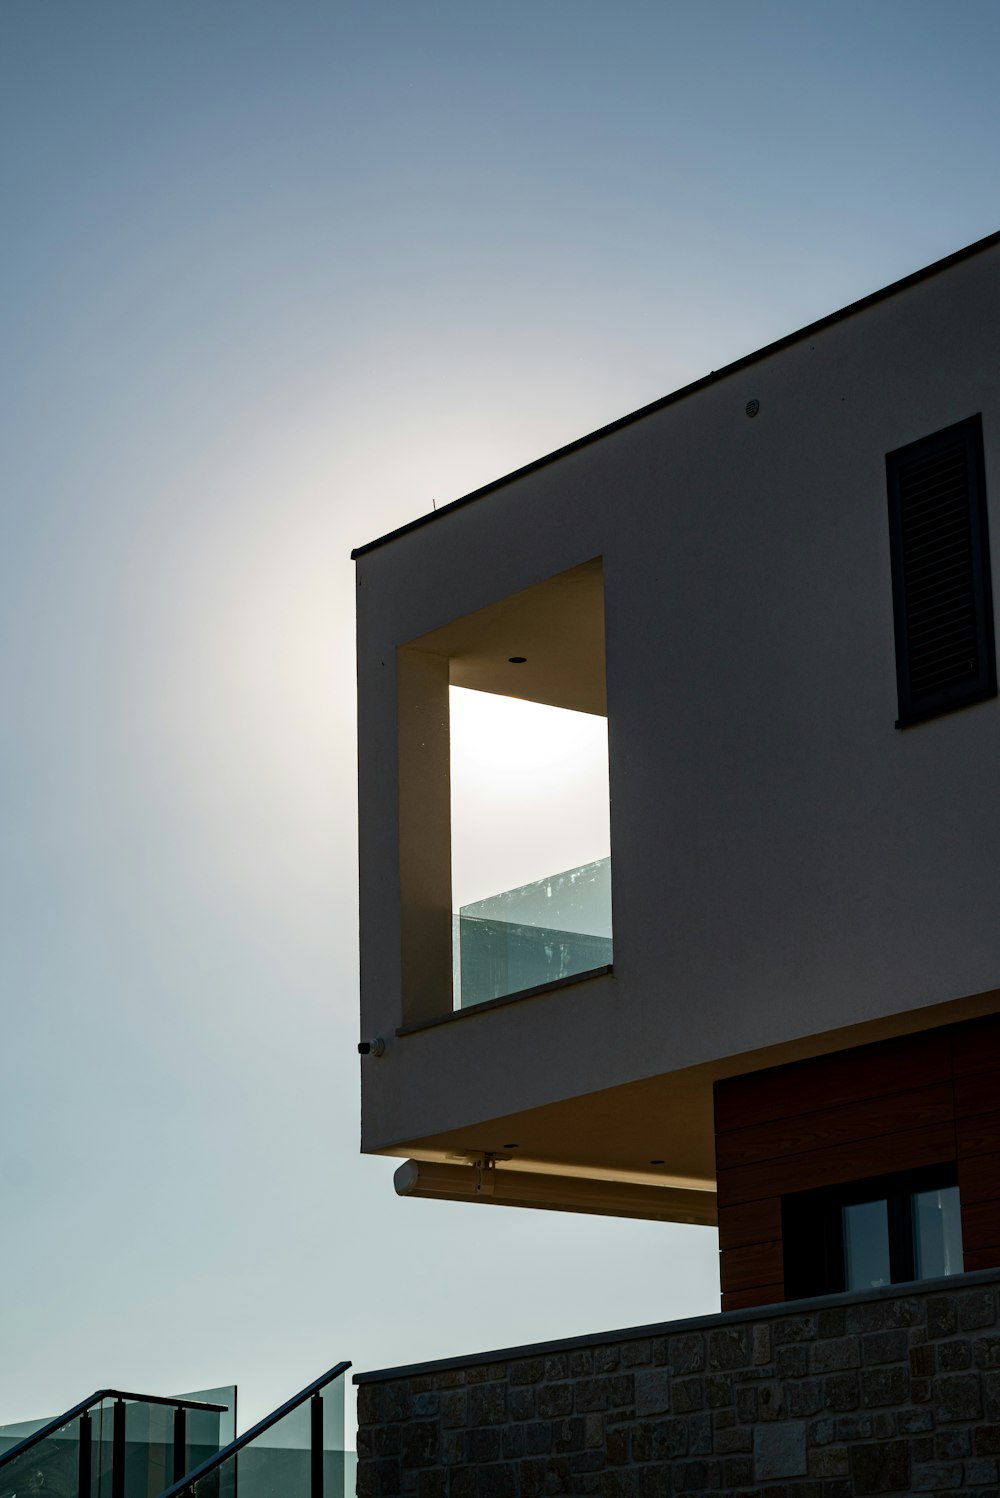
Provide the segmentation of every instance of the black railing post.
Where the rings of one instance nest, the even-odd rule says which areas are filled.
[[[113,1408],[111,1498],[125,1498],[126,1415],[126,1405],[120,1398],[115,1401]]]
[[[79,1449],[78,1486],[79,1498],[91,1498],[92,1486],[92,1423],[89,1411],[85,1411],[80,1417],[79,1430]]]
[[[310,1421],[311,1479],[310,1498],[324,1498],[324,1418],[322,1394],[318,1392],[310,1399]]]
[[[176,1482],[184,1476],[187,1470],[186,1409],[182,1406],[176,1406],[174,1410],[173,1427],[173,1448],[172,1481]]]

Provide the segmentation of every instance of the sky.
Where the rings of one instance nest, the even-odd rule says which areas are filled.
[[[105,1384],[161,1393],[238,1381],[246,1423],[344,1357],[369,1368],[712,1311],[719,1304],[715,1237],[711,1230],[396,1199],[390,1160],[359,1158],[353,585],[350,549],[1000,227],[1000,10],[992,0],[617,0],[341,0],[5,0],[0,10],[0,807],[0,1422],[55,1412]]]

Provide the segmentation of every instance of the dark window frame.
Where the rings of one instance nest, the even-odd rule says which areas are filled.
[[[895,632],[898,709],[897,728],[904,728],[997,696],[997,683],[983,439],[980,413],[886,454],[894,628]],[[903,491],[906,468],[959,447],[964,447],[967,484],[969,559],[967,578],[973,612],[976,660],[973,674],[947,679],[936,689],[914,688],[910,635],[911,611],[908,606],[906,561],[904,555]]]
[[[789,1195],[782,1199],[782,1231],[786,1298],[795,1299],[840,1292],[847,1288],[843,1216],[843,1208],[870,1202],[887,1201],[891,1284],[906,1283],[916,1279],[911,1200],[916,1193],[958,1187],[957,1163],[952,1162]]]

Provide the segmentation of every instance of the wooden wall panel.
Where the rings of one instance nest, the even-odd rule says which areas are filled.
[[[955,1161],[958,1168],[967,1269],[1000,1263],[1000,1015],[717,1082],[715,1090],[720,1259],[724,1310],[771,1303],[785,1297],[781,1250],[781,1199],[786,1194]]]

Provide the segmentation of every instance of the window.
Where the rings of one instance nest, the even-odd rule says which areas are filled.
[[[893,452],[886,456],[898,699],[899,728],[997,695],[981,418],[977,415]]]
[[[946,1166],[786,1197],[782,1203],[786,1293],[791,1299],[961,1273],[963,1268],[960,1205],[955,1166]]]
[[[608,744],[602,563],[594,558],[442,625],[397,649],[402,1016],[405,1026],[439,1019],[455,1008],[465,1008],[606,972],[612,960]]]

